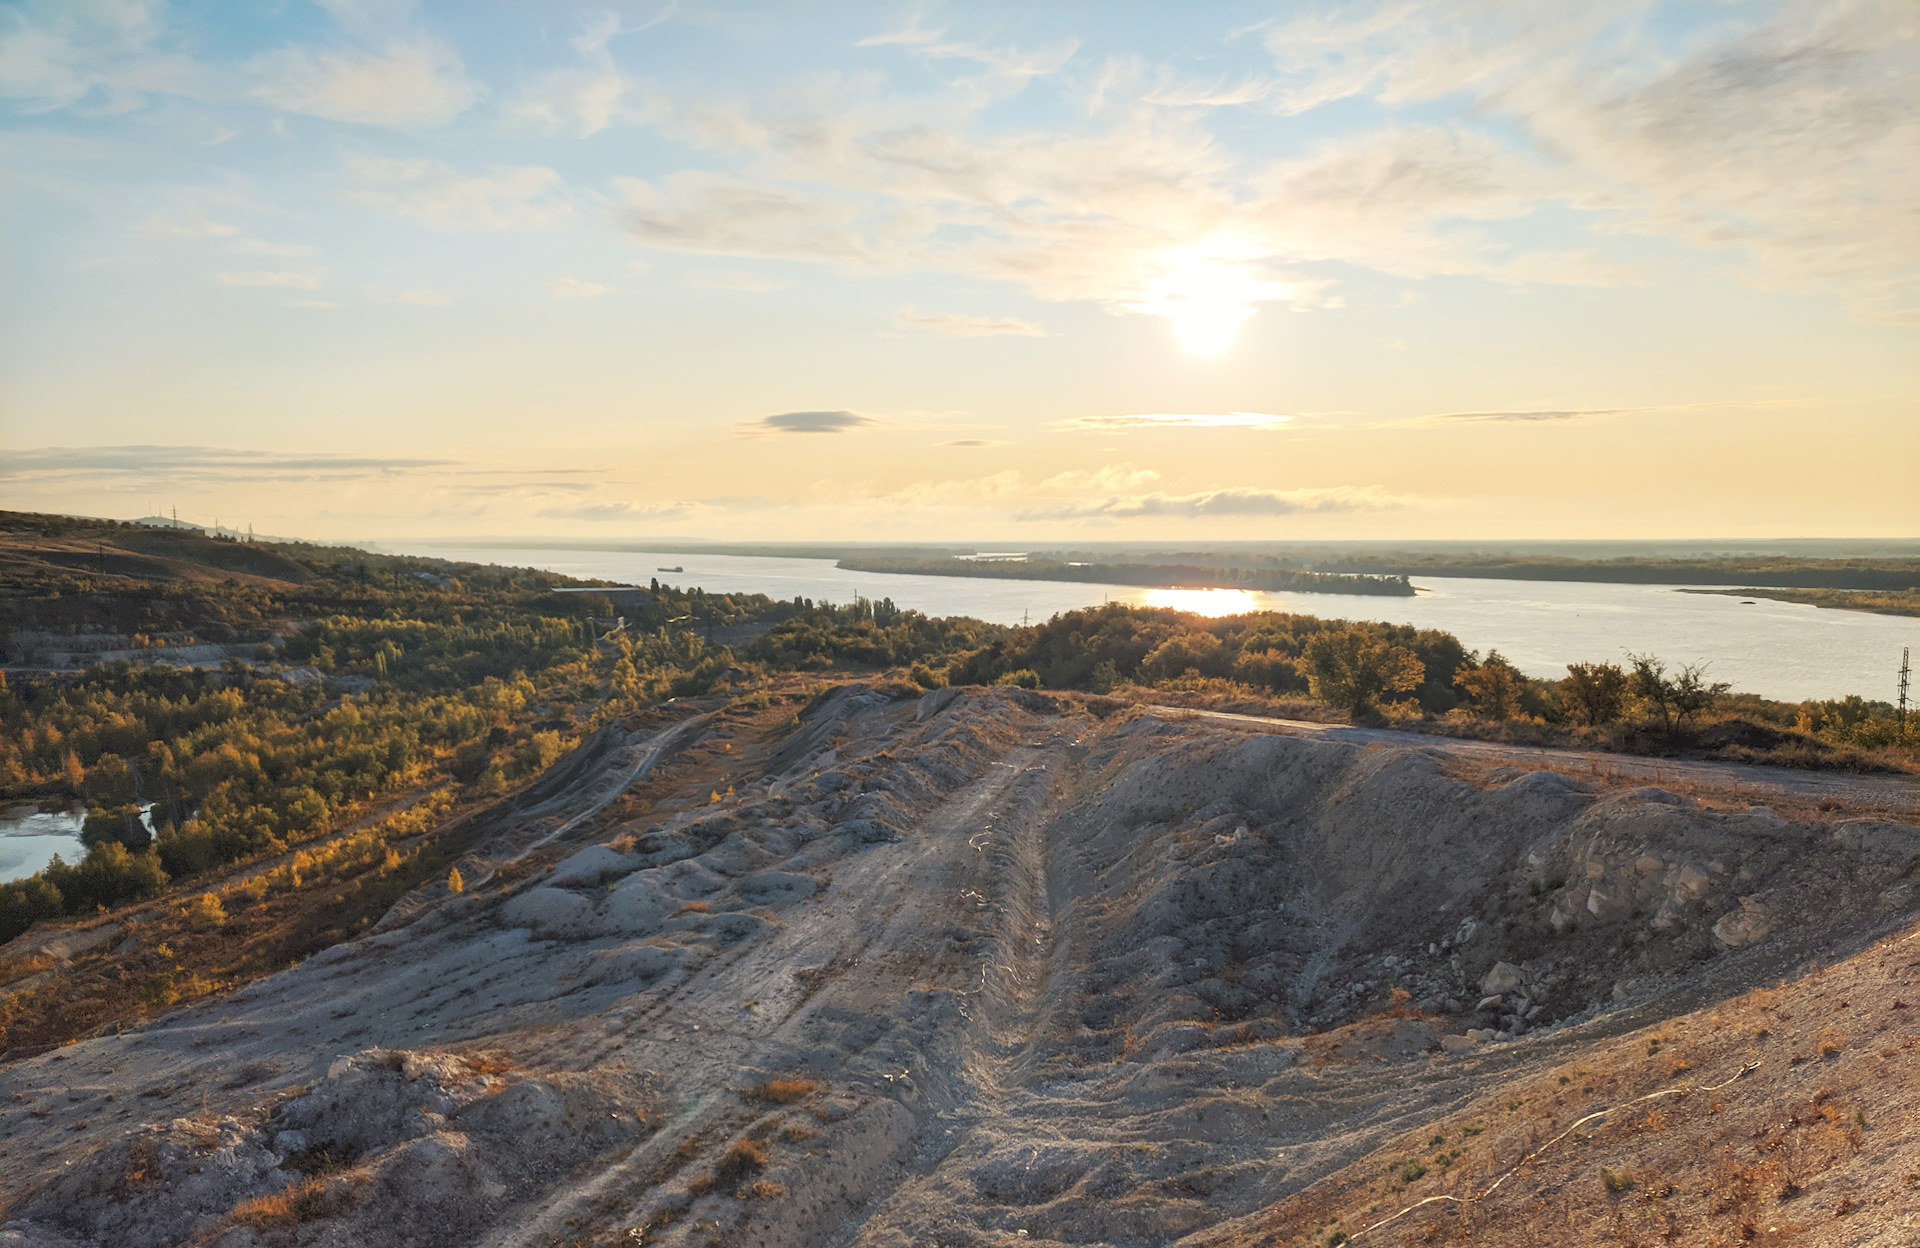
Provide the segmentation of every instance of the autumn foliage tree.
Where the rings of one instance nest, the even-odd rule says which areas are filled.
[[[1527,678],[1496,650],[1491,650],[1484,662],[1463,668],[1456,674],[1454,682],[1466,695],[1475,713],[1482,717],[1497,720],[1510,720],[1523,714],[1522,702],[1528,688]]]
[[[1360,716],[1375,707],[1383,694],[1410,691],[1420,684],[1426,672],[1422,663],[1411,651],[1392,643],[1376,640],[1356,629],[1318,635],[1305,646],[1302,656],[1312,695],[1327,704]]]

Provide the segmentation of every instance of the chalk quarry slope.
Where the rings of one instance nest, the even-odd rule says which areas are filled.
[[[373,933],[215,1002],[0,1068],[0,1166],[9,1244],[736,1245],[1238,1244],[1521,1234],[1545,1190],[1516,1180],[1517,1204],[1440,1202],[1377,1232],[1366,1228],[1423,1195],[1469,1196],[1565,1124],[1614,1100],[1671,1088],[1675,1125],[1708,1096],[1763,1111],[1818,1090],[1781,1079],[1875,1088],[1871,1140],[1803,1165],[1792,1211],[1826,1210],[1792,1242],[1920,1243],[1920,1194],[1902,1204],[1903,1165],[1920,1171],[1913,1030],[1891,1006],[1920,954],[1893,955],[1913,913],[1920,831],[1882,818],[1794,820],[1651,788],[1609,789],[1551,770],[1463,771],[1445,751],[1260,734],[1011,690],[942,690],[918,698],[853,684],[824,694],[783,734],[740,737],[730,786],[623,821],[596,814],[647,762],[710,729],[698,722],[591,744],[523,831],[505,830],[467,893],[414,896]],[[1826,1053],[1805,1009],[1761,1052],[1749,1026],[1708,1023],[1765,984],[1812,997],[1823,975],[1855,975],[1850,996],[1881,1012]],[[1731,1242],[1781,1233],[1758,1203],[1716,1212],[1711,1192],[1666,1242]],[[1623,1195],[1588,1183],[1557,1242],[1607,1242]],[[1690,1085],[1757,1062],[1724,1091],[1694,1095]]]

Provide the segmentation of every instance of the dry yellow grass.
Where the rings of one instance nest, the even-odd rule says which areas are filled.
[[[766,1081],[746,1090],[743,1094],[749,1100],[766,1103],[786,1105],[799,1103],[813,1095],[819,1090],[819,1084],[813,1080],[802,1078],[786,1078]]]

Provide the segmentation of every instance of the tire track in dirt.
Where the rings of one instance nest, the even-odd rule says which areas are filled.
[[[802,1072],[834,1089],[909,1105],[914,1125],[902,1132],[898,1115],[876,1115],[867,1145],[843,1140],[835,1152],[867,1156],[864,1170],[841,1165],[846,1208],[828,1221],[793,1217],[778,1227],[755,1227],[750,1244],[814,1243],[844,1238],[832,1228],[883,1198],[894,1169],[887,1160],[918,1132],[918,1118],[951,1098],[936,1050],[951,1034],[908,1049],[920,1059],[897,1065],[869,1051],[835,1054],[819,1033],[833,1033],[849,1017],[890,1019],[904,998],[941,993],[970,1003],[1008,983],[1034,980],[1029,938],[1008,958],[1001,951],[1006,905],[998,899],[1006,852],[997,842],[1010,826],[997,809],[1033,775],[1042,751],[1022,744],[995,760],[898,842],[874,847],[840,863],[819,903],[788,912],[772,937],[717,951],[634,1014],[622,1039],[574,1059],[620,1060],[660,1070],[671,1087],[698,1091],[648,1140],[622,1161],[558,1193],[536,1211],[486,1238],[488,1248],[541,1248],[570,1232],[569,1223],[629,1193],[639,1203],[625,1220],[634,1226],[653,1223],[674,1194],[673,1174],[700,1170],[710,1147],[691,1157],[680,1150],[683,1140],[714,1142],[736,1134],[756,1116],[735,1093],[775,1071]],[[931,939],[932,934],[975,930],[980,915],[995,912],[993,955],[983,958],[973,943]],[[650,1242],[673,1243],[696,1228],[669,1226]],[[1044,966],[1044,939],[1035,949]]]

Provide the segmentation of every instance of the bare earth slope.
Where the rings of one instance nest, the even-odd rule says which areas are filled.
[[[437,886],[405,901],[375,932],[217,1002],[0,1068],[0,1183],[13,1244],[599,1244],[852,1245],[1401,1243],[1920,1243],[1920,988],[1913,918],[1920,830],[1835,809],[1802,819],[1607,777],[1500,768],[1438,740],[1407,744],[1284,735],[1134,712],[1101,720],[1077,700],[1008,690],[942,690],[914,700],[854,684],[825,695],[784,735],[739,742],[731,789],[689,794],[621,823],[610,797],[707,722],[591,742],[484,847],[460,896]]]

